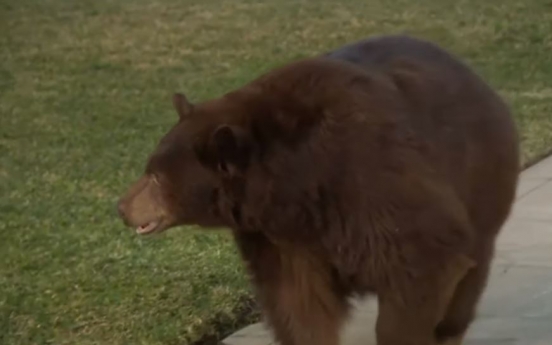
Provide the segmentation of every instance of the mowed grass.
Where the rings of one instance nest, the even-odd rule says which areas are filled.
[[[294,59],[316,54],[374,34],[405,32],[428,38],[459,54],[504,95],[513,108],[521,132],[524,162],[529,162],[552,149],[552,1],[406,0],[279,1],[91,0],[1,0],[0,11],[0,344],[181,344],[206,343],[251,319],[250,290],[233,244],[225,232],[205,232],[198,229],[175,229],[159,236],[137,237],[117,220],[114,204],[127,185],[140,174],[146,159],[160,137],[177,120],[169,100],[172,91],[184,91],[194,102],[217,96],[248,81],[268,69]]]

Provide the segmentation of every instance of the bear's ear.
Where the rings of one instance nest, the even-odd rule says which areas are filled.
[[[179,116],[181,120],[188,117],[191,113],[193,109],[193,105],[189,102],[184,94],[180,93],[174,93],[173,98],[173,105]]]
[[[248,138],[247,132],[240,127],[225,124],[217,127],[212,133],[209,140],[209,147],[212,152],[212,161],[215,165],[216,170],[225,175],[233,176],[240,175],[246,168],[250,158],[251,151],[251,142]]]

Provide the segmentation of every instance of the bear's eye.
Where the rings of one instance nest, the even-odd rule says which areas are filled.
[[[155,174],[153,174],[152,177],[151,176],[153,182],[158,186],[160,186],[161,185],[159,179],[159,177]]]

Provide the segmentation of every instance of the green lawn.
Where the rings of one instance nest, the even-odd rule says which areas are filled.
[[[226,233],[208,233],[195,229],[176,229],[155,237],[139,237],[123,227],[115,214],[114,203],[121,192],[141,171],[147,156],[161,136],[176,119],[169,97],[174,90],[184,91],[195,101],[217,96],[252,79],[261,72],[292,59],[312,55],[373,34],[407,32],[431,39],[463,57],[511,101],[522,133],[524,162],[532,161],[552,148],[552,0],[502,1],[461,0],[314,1],[130,0],[0,0],[0,287],[0,344],[190,344],[202,340],[204,344],[246,320],[250,316],[249,289],[233,245]]]

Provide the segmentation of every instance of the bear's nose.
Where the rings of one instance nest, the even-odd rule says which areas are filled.
[[[125,210],[126,209],[124,199],[123,201],[122,199],[118,201],[117,206],[117,211],[119,215],[119,216],[123,221],[126,226],[130,226],[129,225]]]

